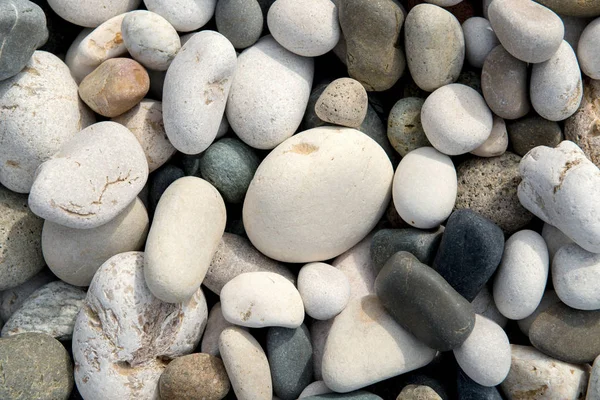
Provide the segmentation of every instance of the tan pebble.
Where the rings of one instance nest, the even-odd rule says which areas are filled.
[[[329,84],[317,101],[315,108],[316,115],[322,120],[334,124],[350,127],[359,127],[362,123],[367,113],[368,101],[367,93],[362,84],[355,80],[350,78],[340,78]]]

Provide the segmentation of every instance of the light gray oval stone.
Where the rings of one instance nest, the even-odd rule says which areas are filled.
[[[74,24],[85,27],[96,27],[113,17],[126,12],[136,9],[140,4],[142,0],[96,0],[92,2],[82,2],[79,0],[48,0],[48,3],[53,10],[57,14],[62,18]]]
[[[464,21],[462,25],[465,43],[465,47],[466,59],[470,65],[476,68],[482,68],[485,60],[490,51],[496,47],[499,43],[498,39],[495,34],[488,20],[481,17],[472,17]]]
[[[600,52],[597,47],[597,39],[600,34],[600,18],[597,18],[588,24],[583,31],[577,45],[577,55],[580,67],[584,74],[593,79],[600,79]]]
[[[44,268],[44,269],[23,283],[15,287],[0,292],[0,320],[7,321],[14,312],[20,308],[24,301],[34,292],[41,287],[50,282],[56,280],[56,277],[52,274],[48,268]]]
[[[1,332],[2,337],[10,336],[28,332],[45,333],[59,340],[71,340],[76,317],[83,304],[86,292],[79,288],[72,286],[61,281],[51,282],[40,288],[30,295],[22,305],[6,322]]]
[[[552,265],[552,281],[557,294],[561,301],[572,308],[582,310],[596,310],[600,309],[600,294],[596,283],[600,281],[600,254],[591,253],[583,249],[575,243],[571,243],[561,247],[556,253]]]
[[[215,12],[215,21],[218,31],[228,39],[236,49],[244,49],[254,44],[259,39],[263,29],[263,15],[258,0],[218,0]]]
[[[308,263],[301,268],[298,277],[298,290],[302,298],[306,313],[311,317],[318,320],[326,320],[334,317],[342,311],[346,306],[350,298],[350,285],[345,273],[327,263]]]
[[[509,143],[509,139],[506,124],[504,120],[494,114],[493,121],[492,130],[489,137],[484,143],[474,150],[471,151],[471,154],[481,157],[495,157],[503,155],[506,151]]]
[[[179,32],[188,32],[196,30],[202,27],[211,19],[214,14],[217,0],[144,0],[147,9],[162,16]]]

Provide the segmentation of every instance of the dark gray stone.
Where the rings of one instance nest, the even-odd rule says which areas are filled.
[[[50,336],[40,333],[25,333],[7,338],[0,339],[0,369],[2,373],[2,379],[0,379],[0,398],[14,400],[51,399],[59,400],[68,398],[73,388],[73,367],[68,353],[61,343]]]
[[[460,74],[456,82],[457,83],[465,85],[470,87],[476,91],[483,96],[481,77],[481,74],[473,71],[467,70],[463,70]]]
[[[407,252],[398,252],[389,259],[375,280],[375,291],[382,304],[392,317],[403,327],[428,346],[440,351],[449,351],[461,345],[467,338],[473,329],[475,322],[475,313],[471,304],[455,290],[434,270],[421,262],[414,256]]]
[[[504,249],[504,235],[501,229],[490,220],[473,211],[466,209],[453,211],[447,222],[445,229],[433,266],[436,271],[459,293],[469,301],[472,301],[494,273],[501,261]]]
[[[556,122],[547,120],[537,115],[531,115],[515,121],[507,121],[507,131],[509,136],[509,140],[515,153],[522,156],[535,147],[540,146],[556,147],[563,139],[563,134],[560,127]]]
[[[5,0],[0,3],[0,81],[10,78],[20,72],[26,65],[35,50],[44,44],[48,38],[48,30],[46,24],[46,17],[43,11],[38,5],[26,0]]]
[[[263,27],[263,15],[260,4],[257,0],[219,0],[216,6],[215,13],[215,19],[217,30],[229,40],[236,49],[244,49],[254,44],[260,37]]]
[[[224,138],[212,144],[204,153],[200,161],[200,170],[202,178],[209,182],[218,189],[226,202],[231,203],[242,203],[251,181],[261,161],[253,149],[238,139],[230,138]]]
[[[310,396],[303,398],[306,400],[383,400],[382,398],[374,394],[364,391],[360,390],[347,393],[332,393]]]
[[[171,183],[180,178],[186,176],[182,169],[170,164],[167,164],[154,172],[150,177],[149,184],[149,211],[153,214],[159,201],[161,196]]]
[[[405,229],[384,229],[380,230],[373,236],[370,249],[372,264],[376,274],[380,272],[386,262],[396,253],[400,251],[405,251],[411,253],[421,262],[427,265],[431,265],[443,234],[443,229],[439,229],[434,232],[411,228]]]
[[[266,341],[267,355],[271,371],[274,393],[282,400],[296,400],[306,386],[312,382],[313,376],[313,351],[309,331],[305,325],[302,325],[298,328],[292,329],[277,327],[269,328]]]
[[[457,388],[458,400],[502,400],[500,393],[496,387],[487,387],[480,385],[472,380],[457,366],[458,371],[457,378]]]

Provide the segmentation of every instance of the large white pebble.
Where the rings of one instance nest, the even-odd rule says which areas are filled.
[[[309,263],[301,268],[298,277],[298,290],[302,298],[306,312],[311,317],[318,320],[326,320],[334,317],[344,309],[350,298],[350,284],[345,274],[338,269],[328,264],[322,263]]]
[[[63,226],[49,221],[45,221],[42,233],[42,249],[45,261],[54,274],[64,282],[77,286],[89,286],[95,273],[102,264],[111,257],[117,254],[141,249],[145,241],[149,225],[149,218],[145,207],[140,199],[136,198],[125,210],[112,220],[105,224],[93,229],[76,229]]]
[[[490,51],[500,44],[488,20],[481,17],[471,17],[464,22],[462,26],[465,42],[465,47],[466,59],[473,67],[482,68],[485,60]]]
[[[453,351],[460,368],[474,381],[483,386],[489,387],[498,385],[506,378],[511,366],[511,350],[509,341],[503,329],[493,321],[479,315],[476,315],[475,327],[470,335],[464,343]]]
[[[600,50],[597,45],[598,39],[600,36],[600,18],[597,18],[588,24],[582,32],[576,49],[579,63],[584,74],[595,80],[600,79]]]
[[[408,372],[426,365],[434,358],[436,351],[427,347],[399,325],[395,321],[385,310],[376,296],[372,295],[352,300],[341,314],[335,318],[326,341],[322,364],[322,375],[327,387],[337,392],[349,392],[386,379]]]
[[[230,42],[222,35],[213,31],[203,31],[194,35],[182,48],[171,64],[166,74],[163,91],[163,115],[165,130],[170,141],[176,149],[186,154],[198,154],[207,149],[214,140],[219,130],[236,67],[236,53]]]
[[[494,281],[493,288],[494,301],[500,312],[509,319],[517,320],[525,318],[534,313],[542,298],[547,280],[549,268],[549,258],[547,246],[541,235],[531,230],[522,230],[514,234],[506,241],[503,256]]]
[[[121,56],[127,53],[127,49],[123,41],[121,28],[123,20],[126,14],[120,14],[104,22],[94,29],[83,29],[75,39],[69,48],[66,55],[65,62],[68,66],[74,79],[79,83],[103,62],[109,59]]]
[[[573,240],[572,240],[557,228],[545,222],[541,234],[545,241],[548,248],[550,259],[550,263],[552,263],[554,256],[558,250],[562,247],[567,244],[573,243]]]
[[[181,178],[172,183],[162,195],[156,209],[146,244],[145,253],[145,276],[149,288],[155,296],[166,302],[175,303],[189,299],[198,289],[204,278],[224,231],[226,220],[226,211],[224,202],[218,191],[208,182],[199,178],[191,176]]]
[[[531,102],[536,112],[544,118],[553,121],[560,121],[569,117],[577,111],[582,100],[583,92],[581,73],[575,52],[567,42],[563,41],[559,48],[549,60],[541,63],[535,64],[532,69],[530,88]]]
[[[144,10],[137,10],[125,14],[122,24],[122,37],[124,43],[132,57],[146,67],[155,70],[163,71],[167,69],[177,53],[181,46],[179,35],[175,29],[166,19],[155,13]]]
[[[301,56],[312,57],[323,55],[334,48],[338,43],[340,36],[340,28],[338,20],[338,11],[336,5],[330,0],[305,0],[301,2],[293,0],[276,0],[269,9],[267,19],[269,30],[275,39],[284,47],[290,51]]]
[[[572,308],[582,310],[596,310],[600,309],[600,290],[597,288],[600,281],[600,254],[591,253],[583,249],[576,244],[572,243],[564,246],[559,249],[554,258],[552,265],[552,281],[557,294],[561,301]]]
[[[162,16],[179,32],[190,32],[202,27],[212,18],[216,6],[217,0],[144,0],[147,9]]]
[[[271,373],[267,357],[264,351],[254,337],[246,331],[238,327],[228,327],[221,333],[219,341],[219,347],[222,359],[230,381],[237,398],[241,400],[273,400]]]
[[[126,12],[136,9],[142,0],[97,0],[91,1],[71,0],[48,0],[48,3],[53,10],[57,14],[62,18],[77,25],[88,27],[96,27],[113,17]]]
[[[393,188],[393,199],[396,210],[402,219],[412,226],[423,229],[431,229],[438,226],[449,217],[454,207],[457,193],[457,175],[451,158],[431,147],[422,147],[408,153],[401,161],[394,175]]]
[[[94,122],[94,115],[79,98],[77,85],[72,78],[66,65],[57,57],[50,53],[37,50],[22,71],[16,75],[0,82],[0,137],[2,143],[0,147],[0,183],[15,192],[29,193],[36,170],[41,163],[47,160],[60,149],[61,145],[71,138],[82,129]]]
[[[303,118],[310,94],[314,71],[314,60],[293,53],[283,47],[271,36],[265,36],[254,45],[243,51],[238,58],[236,73],[229,94],[226,111],[229,124],[240,139],[250,146],[260,149],[272,149],[295,133]]]
[[[383,214],[390,199],[393,170],[389,159],[382,148],[368,136],[354,129],[334,127],[319,127],[302,132],[287,140],[270,153],[260,165],[248,189],[243,208],[243,222],[249,238],[257,249],[269,257],[286,262],[309,262],[326,260],[337,256],[352,247],[366,236],[375,226]]]
[[[82,397],[88,400],[158,399],[158,381],[169,360],[192,352],[198,344],[206,324],[207,312],[206,300],[200,288],[186,303],[170,304],[160,301],[149,291],[145,283],[143,269],[143,252],[129,252],[117,255],[106,261],[98,271],[91,284],[83,307],[75,322],[72,344],[75,364],[75,381]]]
[[[304,307],[300,294],[294,285],[290,281],[278,274],[271,272],[248,272],[237,276],[227,283],[223,288],[220,295],[223,316],[228,321],[237,325],[256,328],[272,326],[277,326],[289,328],[298,328],[304,320]]]
[[[205,331],[202,338],[200,350],[204,353],[212,355],[216,357],[220,357],[219,344],[220,333],[225,329],[235,325],[224,319],[221,308],[221,303],[217,302],[210,311]],[[242,327],[241,329],[247,330]]]
[[[424,131],[431,144],[439,151],[448,155],[460,155],[471,151],[477,148],[487,140],[490,135],[493,124],[493,116],[482,96],[472,88],[461,84],[449,84],[434,91],[425,101],[421,110],[421,120]]]
[[[39,216],[52,222],[72,228],[83,229],[95,228],[112,220],[128,206],[142,189],[148,177],[148,166],[144,152],[136,138],[128,129],[117,123],[105,121],[90,126],[80,132],[62,146],[59,152],[39,167],[29,196],[29,205],[32,211]]]

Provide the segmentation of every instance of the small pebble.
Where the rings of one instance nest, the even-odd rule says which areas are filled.
[[[217,0],[144,0],[144,3],[148,10],[158,14],[165,18],[178,32],[187,32],[194,31],[204,26],[214,15]]]
[[[408,385],[403,388],[401,392],[396,398],[396,400],[443,400],[433,389],[428,386],[422,385]]]
[[[499,42],[488,20],[481,17],[471,17],[462,24],[462,28],[464,36],[466,59],[470,65],[476,68],[482,68],[488,55],[499,43]]]
[[[591,253],[583,249],[576,244],[572,243],[561,247],[556,253],[552,265],[552,282],[558,296],[562,302],[572,308],[580,310],[600,310],[600,294],[597,289],[597,283],[600,279],[600,254]]]
[[[425,100],[417,97],[407,97],[397,101],[390,112],[388,119],[387,134],[389,141],[396,151],[403,157],[410,152],[421,147],[431,146],[423,129],[421,121],[421,110]]]
[[[311,317],[318,320],[327,320],[336,316],[345,308],[350,299],[350,285],[348,279],[344,273],[338,269],[328,264],[322,263],[309,263],[302,267],[298,275],[298,282],[297,287],[303,301],[306,313]]]
[[[360,126],[364,120],[367,112],[368,102],[368,98],[365,88],[356,80],[349,78],[341,78],[334,81],[328,85],[318,99],[315,106],[315,112],[320,119],[324,121],[332,124],[356,128]]]
[[[509,142],[509,138],[505,121],[501,118],[494,115],[493,118],[493,124],[491,133],[487,140],[477,148],[471,151],[471,154],[481,157],[495,157],[503,155],[507,150]]]
[[[0,320],[7,321],[14,312],[19,309],[31,294],[41,287],[50,282],[56,280],[56,277],[52,274],[48,268],[44,268],[44,269],[20,285],[0,292]]]
[[[551,121],[534,114],[532,114],[521,119],[508,122],[507,127],[508,134],[513,151],[518,155],[522,157],[535,147],[539,146],[556,147],[563,139],[562,130],[557,122]]]
[[[215,21],[218,32],[227,38],[236,49],[244,49],[254,44],[260,37],[263,27],[263,17],[258,0],[218,0],[215,12]]]
[[[600,139],[598,139],[598,133],[600,130],[600,110],[598,110],[597,99],[600,98],[600,81],[589,79],[585,79],[583,88],[584,92],[579,109],[570,117],[565,121],[564,128],[565,139],[573,142],[579,146],[583,151],[588,159],[592,161],[596,166],[600,167]]]

